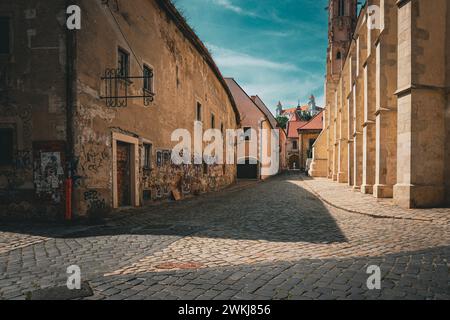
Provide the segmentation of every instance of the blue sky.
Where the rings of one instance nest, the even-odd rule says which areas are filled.
[[[325,9],[329,0],[175,0],[175,5],[182,12],[201,39],[210,50],[215,60],[225,77],[234,77],[250,95],[258,94],[273,111],[280,99],[285,107],[297,105],[299,98],[302,103],[306,103],[311,93],[315,95],[318,105],[323,106],[323,89],[325,72],[327,39],[327,13]]]

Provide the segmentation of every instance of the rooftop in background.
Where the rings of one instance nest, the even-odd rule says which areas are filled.
[[[323,130],[323,120],[324,112],[323,110],[315,116],[308,122],[297,130],[300,132],[300,131],[313,130]]]
[[[288,138],[298,138],[298,129],[307,124],[309,122],[303,121],[289,121],[287,125],[287,134]]]

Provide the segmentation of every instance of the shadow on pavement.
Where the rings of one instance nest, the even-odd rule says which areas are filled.
[[[127,234],[142,235],[174,235],[185,236],[195,234],[195,236],[204,237],[243,240],[262,240],[274,242],[297,242],[324,243],[347,242],[346,238],[327,208],[313,194],[294,183],[299,177],[295,175],[283,175],[255,185],[247,189],[218,193],[185,201],[163,205],[162,207],[152,207],[130,210],[128,214],[107,224],[88,226],[59,226],[16,224],[0,225],[0,232],[9,232],[64,239]]]

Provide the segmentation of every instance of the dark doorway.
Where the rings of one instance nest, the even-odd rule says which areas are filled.
[[[237,175],[238,179],[258,179],[258,165],[254,160],[252,161],[249,159],[245,159],[247,160],[238,163],[237,170]]]
[[[119,142],[117,144],[117,183],[118,201],[119,207],[131,206],[131,190],[130,157],[131,156],[130,149],[130,144]]]
[[[300,160],[298,155],[293,155],[289,157],[289,169],[292,170],[296,170],[300,169]]]

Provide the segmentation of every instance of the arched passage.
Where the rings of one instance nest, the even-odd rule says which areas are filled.
[[[238,179],[258,179],[259,177],[258,171],[259,165],[258,161],[256,159],[250,158],[246,158],[238,160],[237,169],[237,175]]]
[[[296,169],[300,169],[300,160],[298,155],[291,155],[289,158],[288,165],[289,163],[289,169],[293,170]]]

